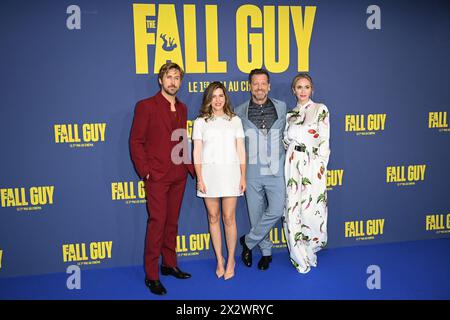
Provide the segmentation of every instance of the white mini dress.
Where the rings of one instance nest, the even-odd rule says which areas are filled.
[[[238,116],[234,116],[230,119],[227,115],[207,119],[199,117],[194,122],[193,129],[192,140],[202,140],[202,175],[206,190],[206,194],[197,190],[197,196],[202,197],[224,197],[241,196],[242,194],[239,189],[241,174],[236,139],[245,137],[241,120]]]

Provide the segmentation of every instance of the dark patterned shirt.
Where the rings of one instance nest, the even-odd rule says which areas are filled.
[[[278,118],[277,112],[273,103],[270,99],[267,99],[266,103],[262,105],[255,104],[252,99],[250,100],[248,112],[248,118],[251,122],[255,124],[256,127],[265,133],[271,128],[273,124]]]

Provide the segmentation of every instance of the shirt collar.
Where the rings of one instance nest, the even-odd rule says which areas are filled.
[[[297,106],[298,110],[304,110],[310,107],[314,102],[310,99],[309,100],[306,104],[302,105],[299,103],[297,103]]]

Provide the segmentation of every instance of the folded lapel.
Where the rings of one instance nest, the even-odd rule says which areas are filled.
[[[258,130],[258,129],[255,124],[251,121],[249,120],[248,115],[249,105],[250,101],[246,101],[248,102],[245,102],[243,113],[246,121],[248,122],[249,126],[253,127],[254,129]]]
[[[284,123],[285,114],[283,114],[283,110],[281,108],[280,104],[278,103],[273,99],[271,99],[275,107],[277,114],[277,119],[273,124],[271,128],[272,129],[276,128],[280,128],[283,126],[279,126]],[[282,128],[283,130],[285,129],[283,128]]]

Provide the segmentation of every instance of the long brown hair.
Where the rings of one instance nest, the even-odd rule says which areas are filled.
[[[213,92],[217,89],[222,89],[225,97],[224,112],[230,119],[235,116],[232,110],[231,102],[228,95],[227,91],[224,85],[221,82],[215,81],[211,83],[205,90],[203,95],[202,104],[200,108],[200,112],[199,117],[205,118],[206,121],[213,118],[213,112],[211,104],[212,100]]]

